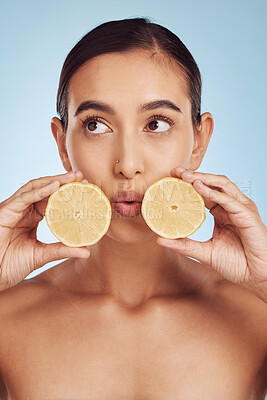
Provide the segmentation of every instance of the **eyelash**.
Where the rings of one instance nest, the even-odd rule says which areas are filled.
[[[91,122],[100,122],[105,124],[100,117],[96,115],[92,115],[92,116],[89,117],[89,115],[85,120],[79,119],[81,120],[83,129],[86,129],[88,123]],[[175,122],[169,118],[160,114],[158,114],[153,116],[149,119],[148,123],[155,120],[162,120],[169,123],[172,127],[175,123]],[[154,132],[155,135],[165,135],[169,134],[168,130],[167,132]],[[104,134],[102,133],[95,133],[97,134],[92,133],[93,136],[100,136]]]

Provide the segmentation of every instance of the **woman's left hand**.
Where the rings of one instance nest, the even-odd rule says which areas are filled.
[[[213,268],[220,274],[228,280],[241,285],[252,291],[263,300],[267,302],[267,229],[261,218],[256,204],[250,199],[231,181],[225,176],[191,171],[191,176],[185,168],[178,167],[171,170],[171,175],[193,184],[193,186],[198,193],[202,195],[206,207],[214,217],[215,223],[212,237],[208,241],[202,242],[195,241],[188,238],[171,239],[159,238],[157,240],[158,244],[164,245],[173,249],[183,255],[191,257]]]

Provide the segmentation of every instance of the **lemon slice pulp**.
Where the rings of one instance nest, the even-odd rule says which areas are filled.
[[[142,203],[141,212],[145,221],[152,231],[165,238],[172,239],[186,237],[192,235],[201,225],[206,218],[205,209],[205,204],[203,198],[195,189],[192,184],[175,177],[165,177],[157,181],[147,188]]]
[[[79,182],[72,182],[63,185],[50,195],[45,212],[45,219],[52,233],[64,244],[71,247],[80,247],[94,244],[102,238],[107,231],[109,227],[111,219],[111,206],[109,200],[99,187],[91,183]]]

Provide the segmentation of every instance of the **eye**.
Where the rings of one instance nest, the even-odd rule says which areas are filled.
[[[107,127],[97,116],[87,117],[84,121],[82,121],[83,128],[87,131],[97,134],[106,133],[105,128],[107,128]]]
[[[169,124],[167,122],[163,121],[160,121],[154,120],[150,122],[149,122],[148,126],[150,130],[155,131],[158,129],[160,129],[159,132],[165,131],[169,129]],[[165,130],[164,128],[165,126]]]
[[[148,126],[149,131],[159,135],[164,135],[168,134],[171,126],[175,124],[171,119],[160,114],[159,115],[155,115],[149,119],[149,121],[146,126]],[[85,132],[94,136],[100,136],[107,132],[104,128],[108,128],[106,124],[102,122],[102,119],[95,115],[93,116],[88,116],[85,120],[81,120],[83,128]]]
[[[151,117],[149,122],[147,125],[151,131],[152,131],[159,134],[166,134],[170,127],[170,126],[174,125],[174,122],[170,119],[162,115],[153,115],[155,116]],[[158,131],[156,130],[159,129]]]

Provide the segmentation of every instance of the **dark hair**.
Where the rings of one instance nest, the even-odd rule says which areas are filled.
[[[67,56],[63,65],[60,77],[57,95],[57,112],[60,116],[64,135],[68,124],[68,89],[70,80],[75,71],[88,60],[102,54],[116,52],[121,52],[133,49],[141,49],[153,51],[157,54],[167,55],[168,59],[173,60],[180,66],[180,71],[183,75],[187,84],[188,92],[191,101],[192,117],[193,126],[196,127],[200,122],[201,92],[201,77],[199,69],[193,57],[187,48],[176,35],[166,28],[158,24],[150,22],[149,18],[132,18],[128,19],[110,21],[102,24],[96,27],[86,34],[72,49]]]

